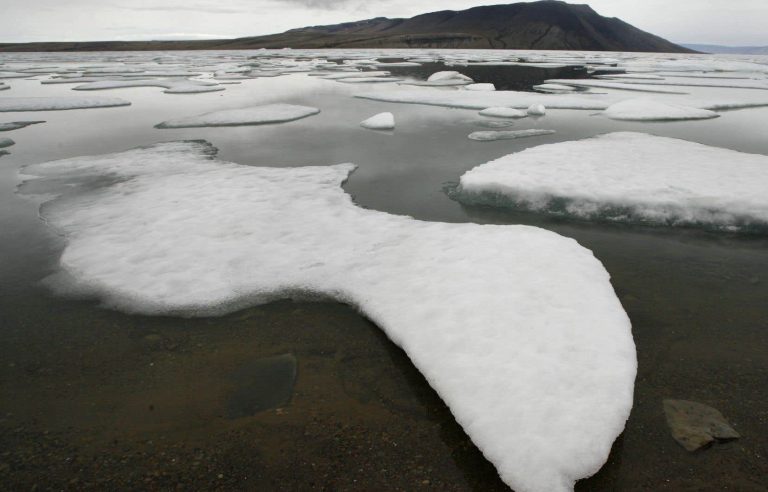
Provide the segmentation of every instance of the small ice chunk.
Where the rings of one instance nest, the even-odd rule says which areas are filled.
[[[361,122],[360,125],[364,128],[376,130],[391,130],[395,128],[395,121],[393,113],[389,112],[384,112],[373,116]]]
[[[533,116],[542,116],[546,114],[546,107],[542,104],[533,104],[527,108],[527,114]]]
[[[611,119],[617,120],[638,121],[663,121],[686,120],[707,119],[720,117],[719,114],[709,110],[662,102],[650,99],[639,98],[626,100],[612,105],[605,110],[601,114]]]
[[[473,79],[456,71],[441,71],[433,74],[426,80],[429,82],[435,82],[449,80],[460,80],[466,82],[470,84],[474,82]]]
[[[474,83],[462,87],[466,90],[477,91],[495,91],[496,89],[494,84],[490,83]]]
[[[63,97],[18,97],[0,98],[0,112],[48,111],[114,107],[127,106],[131,104],[130,102],[120,98],[94,97],[76,97],[67,96]]]
[[[15,143],[12,139],[8,138],[0,138],[0,148],[3,148],[11,146],[15,144]]]
[[[523,130],[490,131],[480,131],[471,133],[467,138],[478,141],[490,141],[515,139],[553,134],[556,132],[552,130],[536,129],[527,129]]]
[[[10,131],[20,129],[32,125],[36,124],[45,123],[45,121],[15,121],[17,122],[0,123],[0,131]]]
[[[518,109],[507,107],[492,107],[481,110],[479,113],[482,116],[492,117],[507,118],[524,118],[528,116],[527,113]]]
[[[670,226],[693,225],[725,230],[766,230],[768,223],[768,156],[744,153],[676,139],[631,132],[618,132],[587,139],[533,147],[476,167],[461,176],[458,196],[459,201],[512,207],[589,219],[645,223]]]
[[[271,104],[238,109],[222,110],[189,117],[166,121],[156,125],[156,128],[166,129],[176,128],[256,125],[289,122],[320,113],[319,109],[305,106],[285,104]]]
[[[545,84],[534,85],[533,89],[543,92],[554,93],[566,93],[573,92],[579,90],[574,87],[561,84],[547,83],[543,83]]]
[[[611,286],[609,275],[593,253],[569,238],[531,226],[433,223],[357,207],[341,187],[354,165],[278,168],[239,165],[217,159],[210,144],[189,141],[164,143],[119,153],[75,158],[26,167],[23,172],[49,182],[67,197],[50,201],[40,210],[47,223],[63,233],[67,244],[59,259],[60,277],[70,276],[76,286],[115,307],[138,313],[202,316],[227,312],[301,292],[332,296],[361,310],[401,347],[444,401],[467,434],[515,491],[568,492],[576,480],[594,474],[607,459],[614,439],[622,432],[633,402],[636,356],[629,320]],[[71,185],[91,179],[99,189],[80,193]]]

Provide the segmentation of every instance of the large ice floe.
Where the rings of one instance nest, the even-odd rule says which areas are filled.
[[[105,90],[125,88],[144,87],[158,87],[166,89],[162,92],[170,94],[192,94],[222,91],[226,88],[211,81],[206,81],[182,79],[149,79],[147,80],[106,80],[90,82],[73,88],[75,90],[81,91],[96,90]]]
[[[355,167],[350,164],[317,167],[277,168],[247,166],[216,160],[213,147],[203,142],[171,142],[109,155],[82,157],[28,166],[22,172],[38,178],[21,186],[22,191],[62,195],[41,206],[41,216],[67,238],[56,283],[100,297],[106,304],[133,312],[153,314],[211,315],[291,295],[322,295],[351,304],[375,322],[409,357],[450,408],[459,423],[497,469],[504,481],[519,492],[560,492],[572,490],[575,480],[594,474],[606,460],[613,441],[622,431],[632,405],[636,358],[630,323],[599,260],[575,241],[533,226],[431,223],[357,207],[340,186]]]
[[[236,126],[270,124],[288,122],[303,118],[320,113],[319,109],[305,106],[286,104],[270,104],[243,108],[217,111],[194,116],[170,120],[161,123],[155,126],[161,129],[230,126]]]
[[[709,119],[719,117],[718,113],[709,110],[662,102],[650,99],[640,98],[626,100],[612,105],[600,114],[615,120],[640,121],[669,121],[686,120]]]
[[[463,175],[456,196],[462,202],[518,208],[590,219],[670,225],[693,225],[725,230],[763,231],[768,225],[768,156],[744,153],[671,138],[628,132],[618,132],[579,141],[565,142],[531,148],[476,167]]]
[[[523,130],[489,131],[479,131],[471,133],[468,137],[469,139],[477,141],[491,141],[515,139],[553,134],[556,132],[554,130],[538,129],[525,129]]]
[[[50,111],[57,110],[67,110],[126,106],[131,104],[130,102],[120,98],[108,97],[4,97],[0,99],[0,112]]]

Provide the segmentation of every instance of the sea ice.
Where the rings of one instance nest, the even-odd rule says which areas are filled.
[[[492,117],[509,118],[524,118],[528,116],[527,112],[517,109],[509,107],[492,107],[481,110],[479,113],[482,116]]]
[[[0,123],[0,131],[10,131],[20,129],[32,125],[36,124],[45,123],[45,121],[16,121],[18,122]]]
[[[467,138],[478,141],[491,141],[515,139],[553,134],[556,132],[552,130],[534,129],[527,129],[523,130],[491,131],[480,131],[471,133]]]
[[[394,115],[390,112],[384,112],[373,116],[361,122],[360,125],[364,128],[376,130],[391,130],[395,128],[395,122]]]
[[[215,159],[213,147],[201,142],[171,142],[109,155],[76,158],[27,167],[22,172],[47,180],[64,195],[40,208],[45,222],[63,233],[67,243],[60,259],[59,288],[76,287],[80,294],[91,293],[113,307],[148,314],[210,315],[293,295],[322,294],[353,305],[379,326],[409,357],[450,408],[455,418],[511,487],[521,492],[563,492],[572,490],[575,480],[594,474],[607,459],[613,441],[622,431],[632,406],[636,359],[630,323],[611,286],[607,272],[593,254],[573,240],[542,229],[527,226],[430,223],[357,207],[340,186],[355,166],[348,164],[320,167],[274,168],[240,165]],[[92,183],[81,190],[75,184]]]
[[[561,84],[547,83],[543,83],[545,84],[534,85],[533,89],[543,92],[556,93],[566,93],[573,92],[579,90],[574,87],[566,85]]]
[[[8,138],[0,138],[0,148],[3,148],[11,146],[15,144],[15,143],[12,139]]]
[[[138,87],[158,87],[165,88],[164,93],[173,94],[187,94],[212,92],[226,90],[220,85],[210,82],[199,81],[183,79],[150,79],[146,80],[107,80],[92,82],[72,88],[75,90],[83,91],[92,90],[103,90]]]
[[[111,97],[68,97],[16,97],[0,98],[0,112],[46,111],[82,109],[127,106],[131,103],[123,99]]]
[[[547,83],[565,85],[569,85],[574,87],[587,88],[602,88],[631,91],[672,94],[687,94],[687,92],[671,89],[662,88],[655,85],[649,85],[653,82],[659,81],[636,81],[626,80],[621,82],[604,80],[590,79],[550,79],[545,81]]]
[[[743,153],[681,140],[639,133],[619,132],[582,140],[539,146],[506,156],[475,168],[462,175],[457,195],[460,201],[515,207],[557,214],[566,214],[588,219],[637,222],[667,225],[700,225],[711,228],[732,230],[768,227],[768,156]]]
[[[405,85],[428,86],[439,87],[462,86],[470,85],[474,83],[473,79],[456,71],[441,71],[433,74],[425,81],[409,81],[402,83]]]
[[[481,91],[495,91],[496,89],[494,84],[490,83],[473,83],[463,87],[464,90]]]
[[[624,101],[611,105],[600,114],[615,120],[640,121],[663,121],[686,120],[707,119],[720,117],[719,114],[709,110],[662,102],[650,99],[638,98]]]
[[[238,109],[222,110],[163,122],[155,126],[162,129],[177,128],[206,127],[256,125],[289,122],[320,113],[320,109],[304,106],[285,104],[271,104]]]
[[[544,105],[535,103],[528,107],[526,111],[528,115],[535,116],[544,116],[546,113],[546,108]]]

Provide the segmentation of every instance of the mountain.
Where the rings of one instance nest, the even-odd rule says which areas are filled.
[[[705,53],[724,54],[734,54],[757,55],[768,55],[768,46],[743,46],[739,47],[704,44],[682,44],[680,45],[693,50]]]
[[[77,51],[122,50],[224,49],[293,48],[472,48],[612,51],[657,52],[689,52],[693,51],[636,28],[618,19],[600,16],[589,5],[573,4],[551,0],[476,7],[461,11],[441,11],[424,14],[406,19],[381,17],[349,23],[293,29],[280,34],[224,40],[186,41],[100,42],[0,44],[0,51]]]

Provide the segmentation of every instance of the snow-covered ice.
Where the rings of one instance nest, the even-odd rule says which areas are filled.
[[[83,109],[127,106],[131,104],[130,102],[120,98],[110,97],[82,97],[67,96],[63,97],[6,97],[0,98],[0,112],[46,111]]]
[[[652,99],[638,98],[624,101],[611,105],[600,114],[615,120],[640,121],[665,121],[686,120],[707,119],[716,118],[720,116],[719,114],[709,110],[680,105],[658,101]]]
[[[461,201],[508,206],[593,219],[673,225],[699,225],[711,228],[732,230],[768,227],[768,156],[743,153],[682,140],[639,133],[619,132],[582,140],[533,147],[479,166],[465,173],[461,178],[458,196]]]
[[[492,107],[481,110],[479,113],[482,116],[492,117],[507,118],[524,118],[528,116],[527,112],[517,109],[509,107]]]
[[[361,122],[360,125],[364,128],[376,130],[391,130],[395,128],[395,120],[394,115],[390,112],[384,112],[373,116]]]
[[[79,91],[96,90],[104,90],[139,87],[158,87],[167,89],[163,92],[170,94],[188,94],[212,92],[225,90],[224,87],[213,82],[209,82],[196,80],[178,79],[149,79],[145,80],[107,80],[92,82],[72,88]]]
[[[542,104],[538,103],[534,103],[528,107],[526,111],[528,115],[533,116],[544,116],[546,113],[546,107]]]
[[[274,168],[239,165],[214,159],[212,147],[201,142],[171,142],[109,155],[76,158],[26,167],[22,173],[35,176],[66,194],[40,208],[46,222],[64,234],[66,241],[56,285],[95,295],[111,306],[134,312],[157,314],[211,315],[299,293],[320,293],[357,307],[401,347],[448,405],[456,419],[512,488],[522,492],[570,492],[576,479],[594,474],[607,459],[613,441],[622,431],[632,406],[636,359],[630,323],[611,286],[607,272],[593,254],[573,240],[542,229],[526,226],[431,223],[357,207],[340,186],[355,166],[348,164],[318,167]],[[76,185],[92,178],[101,185],[82,192]]]
[[[491,141],[515,139],[553,134],[556,132],[552,130],[538,129],[526,129],[522,130],[492,131],[480,131],[471,133],[467,138],[478,141]]]
[[[495,91],[496,89],[494,84],[490,83],[474,83],[472,84],[468,84],[462,88],[466,90],[479,91]]]
[[[175,128],[256,125],[289,122],[320,113],[319,109],[305,106],[286,104],[271,104],[237,109],[224,110],[171,120],[160,123],[155,127],[164,129]]]
[[[0,123],[0,131],[10,131],[20,129],[32,125],[36,124],[45,123],[45,121],[15,121],[17,122]]]

